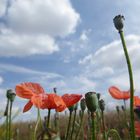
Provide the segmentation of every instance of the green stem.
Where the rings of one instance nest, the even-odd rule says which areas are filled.
[[[6,140],[8,140],[9,131],[8,127],[9,129],[9,99],[7,99],[7,103],[5,112],[6,118]]]
[[[130,87],[130,94],[131,92],[130,97],[130,115],[131,123],[130,121],[131,130],[131,134],[130,132],[131,136],[131,139],[134,140],[135,140],[135,134],[134,119],[134,113],[133,108],[134,110],[133,106],[134,98],[134,89],[133,76],[131,64],[129,56],[127,50],[126,44],[125,43],[123,31],[119,31],[119,32],[121,39],[125,55],[128,68],[129,75]]]
[[[12,103],[14,102],[10,101],[10,107],[9,120],[9,135],[8,140],[12,139],[11,138],[11,121],[12,109]]]
[[[72,116],[72,111],[70,111],[69,120],[67,129],[66,136],[65,140],[69,139],[68,138],[70,127],[71,120]]]
[[[74,110],[74,117],[72,126],[71,137],[70,135],[71,140],[72,140],[72,138],[74,130],[75,123],[76,117],[76,110]]]
[[[47,127],[48,129],[50,125],[50,121],[51,109],[48,109],[48,114],[47,123]]]
[[[41,121],[40,110],[41,109],[37,108],[37,121],[35,127],[34,133],[33,140],[36,140],[37,128],[38,130],[39,124],[41,124]]]
[[[75,140],[77,140],[80,133],[81,129],[83,123],[84,111],[82,111],[81,119],[79,128],[76,134]]]
[[[95,131],[95,117],[93,112],[91,112],[92,125],[92,140],[96,140]]]
[[[105,112],[101,111],[102,123],[103,130],[103,134],[104,140],[106,140],[106,135],[105,124],[104,117],[104,113]]]

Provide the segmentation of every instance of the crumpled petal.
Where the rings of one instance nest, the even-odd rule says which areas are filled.
[[[109,92],[113,98],[120,100],[122,99],[126,100],[130,98],[130,92],[128,91],[122,91],[116,87],[114,86],[113,86],[109,88]]]
[[[33,105],[30,99],[29,101],[24,107],[23,112],[28,112],[26,111],[30,110]]]
[[[76,94],[64,94],[62,97],[62,98],[66,105],[68,107],[72,106],[78,102],[82,97],[82,95]]]
[[[18,85],[17,84],[15,90],[17,95],[20,97],[28,99],[32,99],[30,98],[34,95],[32,94],[45,94],[45,92],[43,88],[37,83],[25,82],[26,83],[22,83]]]

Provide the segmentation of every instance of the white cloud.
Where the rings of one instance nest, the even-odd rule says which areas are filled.
[[[5,30],[2,30],[2,34],[0,34],[0,56],[8,56],[6,57],[12,56],[16,56],[21,57],[30,55],[41,54],[50,54],[54,52],[59,50],[59,49],[53,38],[47,35],[29,35],[17,34],[11,31],[7,30],[3,29]]]
[[[81,60],[80,59],[79,64],[87,66],[86,67],[86,69],[84,71],[85,75],[87,75],[87,77],[91,77],[99,79],[104,79],[104,85],[116,85],[122,88],[126,88],[125,89],[129,88],[129,77],[126,62],[124,54],[122,45],[120,41],[121,40],[116,40],[104,46],[103,46],[99,49],[93,54],[90,54]],[[140,80],[140,70],[139,72],[140,67],[139,63],[140,57],[140,36],[136,35],[130,35],[126,36],[126,42],[129,54],[130,54],[131,61],[133,66],[133,70],[135,86],[136,90],[138,90],[140,91],[139,85],[138,84]],[[101,85],[100,83],[97,84]]]
[[[6,0],[0,0],[0,17],[4,15],[6,8]]]
[[[57,0],[42,0],[44,1],[36,0],[20,0],[16,1],[13,1],[8,11],[8,14],[7,19],[9,27],[18,32],[37,33],[45,33],[54,36],[64,36],[74,32],[79,20],[80,20],[80,16],[74,9],[71,4],[69,0],[61,0],[61,2]]]

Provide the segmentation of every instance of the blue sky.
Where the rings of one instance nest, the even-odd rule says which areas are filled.
[[[108,87],[115,85],[124,90],[129,90],[129,82],[126,64],[119,36],[113,25],[113,19],[115,15],[122,14],[125,16],[125,26],[124,30],[128,48],[132,61],[134,71],[134,75],[136,94],[139,94],[140,90],[139,84],[140,76],[140,61],[140,33],[139,24],[140,26],[139,12],[140,0],[135,0],[132,2],[128,0],[116,0],[118,1],[106,0],[103,1],[99,0],[82,0],[41,0],[0,0],[0,95],[1,99],[0,106],[5,104],[5,90],[10,88],[14,89],[16,84],[28,81],[37,82],[41,84],[47,92],[52,92],[53,87],[57,87],[58,93],[61,95],[65,93],[81,93],[83,94],[89,91],[93,91],[100,92],[105,100],[108,108],[118,102],[111,98],[108,92]],[[22,109],[26,101],[16,97],[15,106],[15,110],[18,108]],[[26,116],[34,112],[33,108]]]

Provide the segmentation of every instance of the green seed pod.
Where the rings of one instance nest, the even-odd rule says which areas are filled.
[[[115,26],[118,31],[122,31],[123,27],[123,21],[125,20],[124,17],[125,16],[119,15],[115,16],[115,18],[113,20]]]
[[[83,112],[86,108],[86,104],[85,99],[81,99],[80,103],[80,107]]]
[[[101,99],[100,101],[99,99],[99,104],[101,111],[104,111],[105,109],[105,103],[103,99]]]
[[[95,112],[98,106],[98,100],[97,96],[95,92],[89,92],[85,94],[85,99],[87,107],[90,112]]]
[[[14,101],[16,95],[12,89],[8,89],[10,90],[7,90],[7,94],[6,95],[8,99],[12,102]]]

